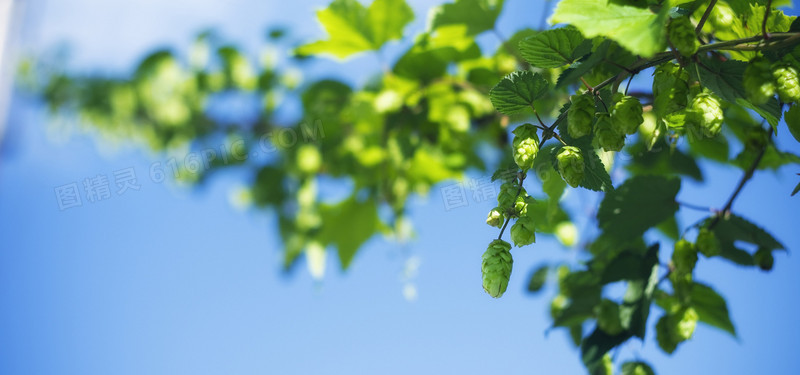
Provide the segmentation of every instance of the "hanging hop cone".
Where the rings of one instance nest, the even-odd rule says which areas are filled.
[[[530,169],[533,165],[535,157],[539,150],[539,139],[534,126],[529,124],[523,124],[515,129],[513,133],[515,136],[512,143],[513,149],[513,158],[520,169],[525,170]]]
[[[692,243],[685,239],[681,239],[675,243],[672,256],[672,260],[677,272],[683,274],[691,274],[696,264],[698,258],[696,249]]]
[[[668,32],[670,41],[680,54],[687,57],[693,55],[697,52],[699,41],[696,39],[695,28],[691,21],[688,17],[679,17],[671,20],[668,27]]]
[[[609,114],[598,114],[598,118],[594,128],[595,138],[600,146],[606,151],[621,151],[625,143],[625,134],[618,132],[612,125]]]
[[[798,77],[798,71],[796,67],[786,64],[782,64],[773,70],[773,76],[777,84],[776,90],[782,102],[787,103],[797,102],[800,101],[800,80]]]
[[[521,216],[511,228],[510,232],[512,241],[518,247],[519,247],[531,244],[535,242],[535,226],[532,218],[527,216]]]
[[[762,57],[756,57],[750,61],[744,72],[743,81],[743,86],[748,97],[754,104],[758,105],[766,103],[769,99],[773,97],[776,91],[777,86],[772,73],[772,68],[769,61]]]
[[[502,240],[498,239],[491,242],[488,248],[482,257],[482,265],[481,269],[482,273],[483,287],[488,294],[495,298],[501,297],[507,288],[510,277],[512,271],[513,261],[510,251],[512,245]]]
[[[591,133],[591,127],[596,111],[594,100],[591,95],[579,94],[575,94],[570,97],[571,103],[567,113],[568,133],[571,137],[576,139],[582,137]]]
[[[719,240],[714,233],[706,228],[702,228],[699,232],[696,241],[696,246],[698,251],[707,257],[712,257],[721,254],[721,244]]]
[[[695,96],[692,100],[690,110],[687,115],[686,121],[690,127],[696,130],[704,136],[709,138],[713,138],[720,132],[724,117],[719,98],[708,90],[704,90],[703,92]]]
[[[637,98],[630,96],[626,96],[621,93],[616,93],[614,96],[614,104],[611,110],[611,117],[612,123],[617,130],[618,131],[627,134],[634,134],[638,128],[643,122],[643,109],[641,103]]]
[[[493,227],[501,228],[504,222],[504,216],[501,209],[497,207],[491,210],[488,214],[486,221],[487,224]]]
[[[557,161],[558,169],[563,179],[572,187],[577,187],[583,179],[584,175],[584,160],[580,150],[576,147],[572,146],[564,146],[559,152],[557,156]]]

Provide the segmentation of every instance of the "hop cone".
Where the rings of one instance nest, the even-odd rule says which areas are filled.
[[[684,239],[681,239],[675,243],[672,258],[673,263],[678,273],[689,274],[693,271],[698,258],[696,249],[692,243]]]
[[[501,228],[504,222],[504,216],[500,208],[496,207],[491,210],[488,214],[486,221],[487,224],[494,227]]]
[[[762,57],[757,57],[750,61],[744,73],[743,80],[743,84],[748,97],[753,103],[757,105],[766,103],[775,93],[777,87],[773,76],[770,62]]]
[[[513,157],[517,165],[523,170],[530,169],[533,165],[534,159],[539,149],[539,139],[535,127],[529,124],[523,124],[515,129],[513,133],[515,136],[512,143],[513,149]]]
[[[557,156],[558,169],[565,181],[572,187],[578,187],[584,176],[584,160],[579,148],[572,146],[564,146],[559,152]]]
[[[615,335],[619,333],[623,330],[620,319],[620,312],[619,305],[612,301],[607,299],[603,299],[600,304],[595,307],[594,311],[597,318],[597,323],[599,328],[610,335]]]
[[[498,239],[491,242],[482,257],[482,266],[481,266],[483,286],[484,290],[490,295],[495,298],[501,297],[507,288],[511,273],[513,264],[513,260],[510,251],[512,245],[502,240]]]
[[[720,132],[723,120],[723,111],[719,99],[713,94],[708,91],[704,91],[693,98],[691,105],[691,109],[687,117],[687,122],[696,129],[697,129],[706,137],[713,138]]]
[[[684,341],[691,338],[695,330],[699,317],[696,311],[691,307],[681,309],[675,316],[670,319],[674,322],[672,326],[674,336],[679,341]]]
[[[756,251],[754,255],[755,262],[761,269],[765,271],[769,271],[773,268],[774,262],[774,258],[771,251],[767,249],[761,248]]]
[[[569,107],[567,117],[568,125],[567,129],[570,136],[577,139],[591,133],[591,127],[595,114],[595,108],[594,99],[589,95],[577,94],[571,96],[571,106]]]
[[[619,131],[628,134],[634,134],[639,126],[643,123],[643,109],[641,104],[637,98],[630,96],[626,96],[621,93],[616,93],[614,96],[614,101],[615,103],[611,110],[611,118],[613,126]]]
[[[673,19],[668,26],[669,40],[682,56],[689,56],[693,55],[697,52],[698,44],[695,33],[694,26],[688,17],[681,17]]]
[[[606,151],[621,151],[625,142],[625,134],[618,132],[613,126],[608,114],[601,114],[598,118],[594,131],[595,133],[595,138],[600,146]]]
[[[535,228],[533,219],[527,216],[521,216],[511,228],[510,233],[511,239],[515,246],[519,247],[531,244],[535,242]]]
[[[798,72],[795,67],[788,65],[784,65],[773,69],[773,76],[777,84],[777,91],[780,98],[784,103],[790,103],[800,101],[800,81],[798,78]]]
[[[697,250],[705,256],[710,257],[718,255],[721,253],[721,245],[719,240],[714,233],[706,228],[701,228],[696,240],[696,244]]]
[[[675,63],[664,63],[656,68],[653,81],[654,109],[658,116],[661,117],[685,108],[687,103],[688,86],[687,82],[688,78],[688,73]]]
[[[527,214],[528,205],[529,205],[533,198],[527,195],[527,193],[521,191],[517,197],[514,203],[514,213],[519,217],[523,216]]]
[[[515,206],[516,198],[518,191],[520,196],[527,196],[527,193],[524,188],[520,188],[519,184],[515,182],[507,182],[501,185],[500,192],[498,196],[498,206],[503,212]]]

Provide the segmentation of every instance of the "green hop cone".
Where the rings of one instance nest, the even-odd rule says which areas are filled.
[[[584,175],[584,160],[580,150],[576,147],[572,146],[564,146],[558,153],[557,158],[558,170],[565,181],[572,187],[577,187],[583,179]]]
[[[684,341],[691,338],[695,330],[699,317],[696,311],[690,306],[679,311],[675,316],[671,317],[671,320],[673,324],[671,328],[673,331],[672,333],[678,341]]]
[[[800,101],[800,80],[798,77],[798,70],[794,67],[790,65],[782,65],[775,68],[772,73],[777,85],[776,89],[782,102],[787,103],[797,102]]]
[[[523,124],[516,128],[513,132],[515,136],[512,143],[513,149],[513,157],[517,165],[523,170],[530,169],[533,165],[534,159],[539,150],[539,139],[534,126],[529,124]]]
[[[683,274],[688,274],[692,273],[698,258],[696,249],[692,243],[685,239],[681,239],[675,243],[672,256],[672,260],[677,272]]]
[[[525,191],[521,191],[518,197],[517,195],[513,208],[514,208],[514,213],[517,217],[526,216],[529,204],[533,202],[533,198],[529,196]]]
[[[691,21],[688,17],[679,17],[671,20],[668,27],[668,33],[669,39],[672,44],[678,51],[682,55],[687,57],[695,54],[697,51],[699,43],[696,37],[695,28]]]
[[[497,207],[491,210],[488,214],[486,221],[487,224],[493,227],[501,228],[504,223],[504,216],[501,209]]]
[[[765,271],[769,271],[773,268],[774,262],[774,257],[772,253],[769,249],[761,248],[756,251],[754,255],[754,259],[759,268]]]
[[[719,134],[723,121],[723,111],[718,97],[707,90],[693,97],[690,108],[687,112],[686,121],[689,126],[697,131],[705,137],[712,138]]]
[[[777,86],[772,72],[772,68],[769,61],[762,57],[758,57],[751,60],[745,70],[743,78],[743,85],[749,100],[758,105],[766,103],[770,98],[774,96]]]
[[[621,93],[616,93],[614,96],[614,104],[611,110],[611,117],[612,123],[617,130],[626,134],[634,134],[640,125],[644,122],[642,105],[637,98],[630,96],[626,96]]]
[[[507,182],[501,185],[500,192],[498,196],[498,207],[503,212],[515,206],[515,202],[519,191],[519,196],[527,196],[527,193],[524,188],[520,188],[519,184],[516,182]]]
[[[714,233],[706,228],[702,228],[699,232],[696,241],[696,246],[698,251],[707,257],[712,257],[721,254],[721,244],[719,240]]]
[[[647,363],[639,361],[629,362],[624,363],[621,367],[622,375],[655,375],[655,373],[651,367]]]
[[[659,117],[678,111],[685,108],[687,104],[687,96],[689,91],[688,84],[688,73],[678,65],[670,62],[659,65],[655,70],[653,82],[654,108]]]
[[[482,265],[481,267],[483,288],[488,294],[495,298],[501,297],[507,288],[510,277],[512,271],[513,261],[510,251],[512,245],[502,240],[498,239],[491,242],[482,257]]]
[[[511,228],[510,233],[511,239],[515,246],[520,247],[531,244],[535,242],[535,226],[532,218],[527,216],[521,216]]]
[[[566,308],[569,304],[569,298],[562,294],[558,294],[551,302],[550,309],[550,313],[553,320],[557,319]]]
[[[571,137],[576,139],[582,137],[591,133],[591,126],[596,112],[594,100],[590,95],[580,94],[570,96],[571,103],[567,115],[567,127],[568,133]]]
[[[621,151],[625,143],[625,134],[617,131],[612,124],[610,118],[609,114],[598,114],[598,118],[594,130],[595,138],[600,146],[606,151]]]
[[[598,327],[603,331],[610,335],[615,335],[623,331],[620,319],[620,310],[618,304],[608,299],[603,299],[600,304],[595,306],[594,311],[597,321]]]

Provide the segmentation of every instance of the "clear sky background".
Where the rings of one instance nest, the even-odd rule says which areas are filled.
[[[236,171],[219,174],[203,187],[191,190],[168,182],[156,183],[147,176],[151,165],[167,159],[129,146],[115,151],[89,134],[65,132],[47,116],[39,102],[18,92],[12,97],[7,133],[0,149],[0,374],[363,374],[493,373],[504,374],[582,374],[579,354],[561,330],[548,332],[550,287],[537,297],[523,293],[530,269],[543,262],[575,257],[546,237],[530,247],[515,250],[514,274],[505,297],[495,301],[480,289],[480,256],[496,231],[483,223],[492,202],[477,202],[447,211],[438,188],[410,204],[417,237],[406,245],[377,237],[367,242],[346,274],[339,271],[335,257],[330,255],[325,280],[316,283],[301,266],[290,276],[279,272],[281,244],[271,214],[237,209],[229,200],[243,179]],[[625,359],[640,357],[652,362],[659,374],[800,374],[800,271],[798,221],[800,196],[788,197],[800,173],[796,165],[773,172],[759,172],[737,200],[734,211],[767,227],[791,250],[777,256],[773,273],[738,268],[722,260],[700,261],[696,279],[709,282],[726,298],[739,334],[738,339],[703,325],[671,358],[661,353],[652,334],[643,342],[631,341],[617,355]],[[206,5],[187,0],[126,2],[76,1],[27,1],[22,41],[28,51],[47,51],[63,41],[71,45],[70,67],[120,73],[129,72],[142,55],[160,45],[186,47],[196,31],[215,25],[223,36],[257,57],[266,25],[287,24],[298,38],[311,39],[322,35],[312,13],[326,1],[229,1]],[[141,188],[101,201],[59,211],[54,188],[103,174],[112,180],[113,172],[133,167]],[[709,184],[684,183],[679,200],[720,207],[733,189],[742,172],[703,165]],[[509,0],[498,25],[507,34],[523,25],[538,26],[543,1]],[[326,62],[313,65],[312,77],[333,76],[360,83],[367,77],[358,73],[376,67],[375,56],[365,55],[344,64]],[[415,0],[418,18],[406,32],[420,31],[432,1]],[[800,149],[782,123],[777,142],[798,154]],[[594,196],[573,192],[577,209],[589,209]],[[681,211],[684,225],[700,218],[701,213]],[[482,44],[493,49],[498,41],[482,37]],[[389,58],[408,43],[389,47]],[[417,298],[407,298],[413,286]]]

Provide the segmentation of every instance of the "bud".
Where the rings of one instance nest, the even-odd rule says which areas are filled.
[[[501,228],[504,222],[504,216],[500,208],[496,207],[491,210],[488,214],[486,221],[487,224],[493,227]]]
[[[582,137],[591,133],[591,126],[596,112],[594,100],[590,95],[580,94],[570,96],[571,104],[567,113],[568,128],[567,126],[568,133],[571,137],[576,139]]]
[[[515,204],[516,199],[517,195],[527,195],[525,189],[520,187],[516,181],[511,182],[507,182],[501,185],[500,192],[498,198],[499,207],[503,212],[508,209],[512,208]]]
[[[770,62],[762,57],[756,57],[750,61],[744,73],[743,80],[744,89],[748,97],[754,104],[758,105],[766,103],[769,99],[773,97],[777,88],[775,80],[773,76]]]
[[[483,285],[484,290],[490,295],[495,298],[501,297],[507,288],[510,277],[512,271],[513,261],[510,251],[511,245],[503,240],[498,239],[491,242],[482,257],[482,266],[481,266]]]
[[[644,122],[642,105],[637,98],[630,96],[626,96],[620,92],[613,95],[615,104],[614,104],[611,110],[611,119],[613,124],[617,131],[627,134],[634,134],[639,126]]]
[[[603,331],[610,335],[615,335],[623,331],[620,319],[620,312],[619,305],[612,301],[607,299],[603,299],[600,304],[595,306],[594,311],[597,321],[598,327]]]
[[[764,271],[769,271],[773,268],[774,262],[774,257],[771,250],[763,248],[759,248],[754,255],[754,259],[756,264]]]
[[[687,57],[696,54],[698,47],[698,41],[695,32],[695,28],[691,21],[688,17],[679,17],[671,20],[668,27],[669,40],[678,51],[682,55]]]
[[[721,254],[721,244],[719,240],[714,233],[706,228],[702,228],[699,232],[696,241],[696,246],[698,251],[707,257],[712,257]]]
[[[515,136],[512,143],[513,149],[513,157],[517,165],[523,170],[530,169],[533,165],[534,159],[539,149],[539,139],[534,126],[529,124],[523,124],[518,127],[512,132]]]
[[[598,114],[598,118],[594,130],[595,138],[600,146],[606,151],[621,151],[624,146],[625,140],[625,135],[617,131],[616,130],[611,123],[609,114],[605,113],[606,114]]]
[[[518,218],[527,214],[528,205],[532,202],[533,198],[528,196],[526,192],[521,192],[516,198],[514,205],[514,212]]]
[[[532,218],[527,216],[521,216],[511,228],[510,233],[512,241],[518,247],[519,247],[531,244],[535,242],[535,226]]]
[[[572,146],[564,146],[558,153],[557,158],[558,170],[565,181],[572,187],[577,187],[583,179],[584,175],[584,160],[580,150],[576,147]]]

